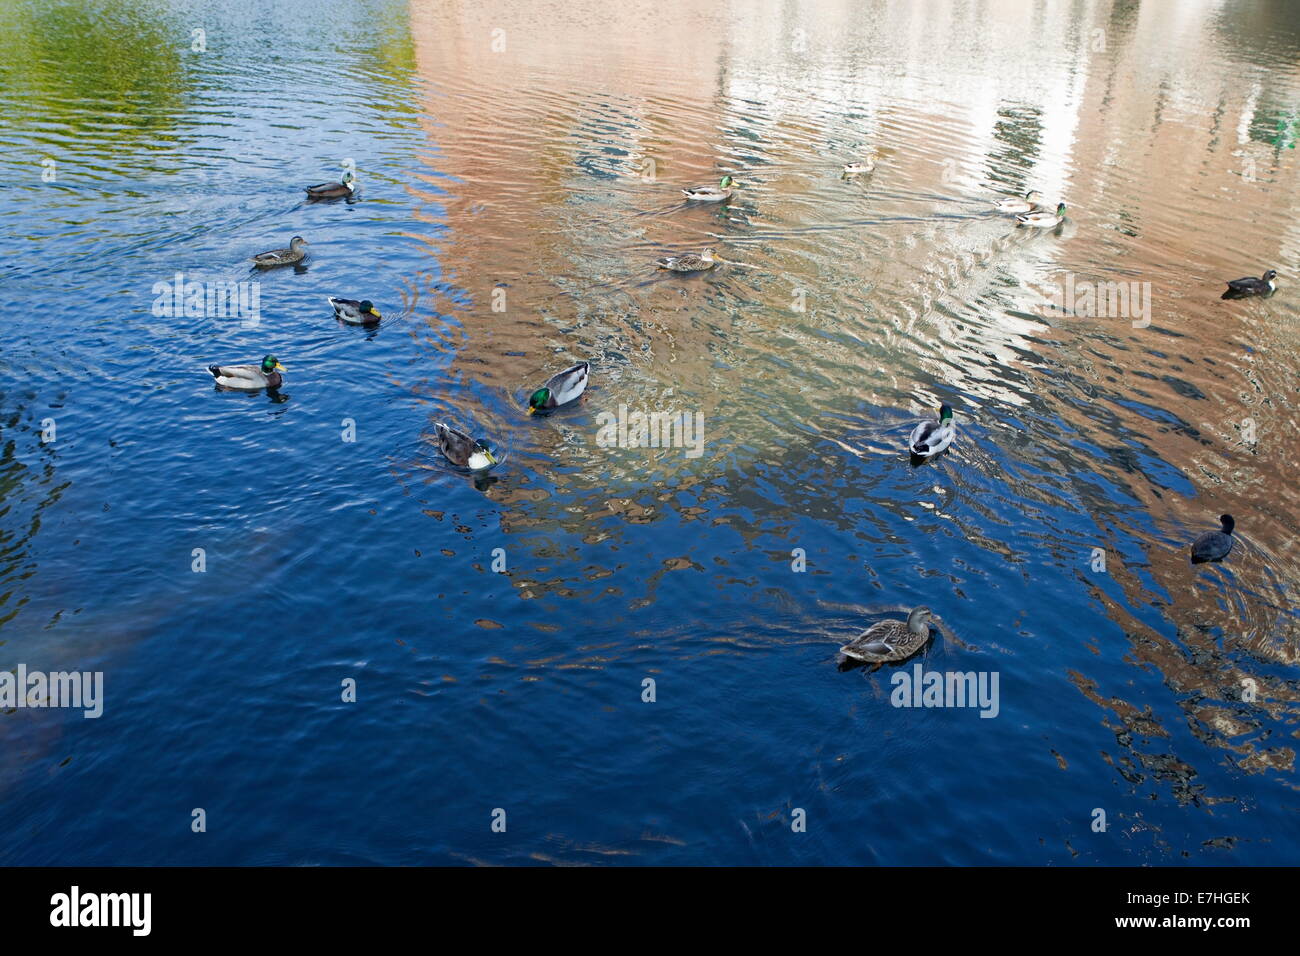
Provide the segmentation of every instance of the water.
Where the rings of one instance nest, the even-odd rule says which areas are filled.
[[[0,11],[4,346],[0,361],[0,667],[104,671],[104,717],[21,708],[0,719],[0,863],[17,864],[617,863],[1271,864],[1293,861],[1296,844],[1297,572],[1295,269],[1300,30],[1295,3],[770,3],[723,5],[337,2],[243,3],[18,0]],[[1000,713],[891,707],[892,671],[838,670],[836,648],[871,622],[924,602],[941,623],[925,669],[998,673]],[[260,322],[154,314],[154,286],[179,272],[203,281],[260,281]],[[618,409],[702,413],[704,450],[599,447],[598,427]],[[1044,304],[1067,281],[1150,283],[1150,316],[1078,317]],[[509,457],[485,482],[446,467],[431,442],[436,420],[491,437]],[[203,368],[274,352],[289,370],[281,395],[217,393]],[[541,420],[520,413],[529,389],[584,357],[595,371],[586,402]],[[903,451],[910,426],[944,402],[954,405],[960,436],[946,456],[914,470]],[[1060,230],[1016,230],[987,200],[1033,188],[1070,206]],[[1192,568],[1185,546],[1225,511],[1237,516],[1238,544],[1223,565]],[[359,202],[306,205],[301,187],[337,177],[350,157],[364,186]],[[300,234],[311,242],[306,268],[253,275],[246,259]],[[656,274],[656,256],[710,244],[727,262],[699,277]],[[1222,281],[1275,267],[1283,285],[1272,299],[1221,302]],[[327,294],[373,299],[386,318],[376,331],[337,325]],[[678,189],[731,173],[742,185],[730,204],[684,206]],[[839,167],[875,147],[877,171],[845,181]]]

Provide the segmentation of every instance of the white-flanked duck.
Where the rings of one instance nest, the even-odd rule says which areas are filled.
[[[527,414],[531,415],[540,410],[549,410],[572,401],[581,396],[586,389],[589,379],[589,362],[583,361],[552,376],[545,384],[534,391],[530,396]]]
[[[940,407],[938,420],[929,420],[919,423],[912,432],[909,441],[909,449],[912,455],[921,458],[927,458],[945,450],[951,443],[955,435],[955,427],[953,423],[953,411],[949,405],[944,404]]]

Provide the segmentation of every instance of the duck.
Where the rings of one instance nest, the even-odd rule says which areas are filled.
[[[1040,192],[1031,190],[1026,193],[1023,198],[1018,197],[1004,198],[994,204],[996,209],[1001,212],[1010,214],[1029,213],[1037,210],[1042,199]]]
[[[1015,216],[1016,220],[1019,224],[1041,228],[1051,228],[1063,222],[1066,210],[1066,204],[1062,202],[1057,205],[1055,213],[1042,209]]]
[[[487,470],[498,463],[491,445],[481,439],[474,439],[456,429],[441,423],[435,423],[435,430],[438,446],[446,458],[454,464],[475,471]]]
[[[885,619],[874,624],[858,637],[840,648],[840,652],[848,658],[869,663],[878,663],[901,661],[913,655],[925,645],[931,635],[929,622],[932,612],[928,607],[918,606],[912,610],[905,622],[895,619]]]
[[[583,361],[552,376],[543,386],[538,388],[530,395],[527,414],[531,415],[540,410],[549,410],[577,399],[586,389],[589,379],[589,362]]]
[[[309,243],[300,236],[293,236],[288,248],[278,249],[258,254],[251,258],[257,268],[269,268],[294,264],[300,262],[307,254],[305,247]]]
[[[709,247],[698,253],[690,252],[675,256],[661,257],[655,261],[659,269],[679,272],[688,272],[705,271],[712,268],[715,263],[713,247]]]
[[[946,449],[955,437],[955,427],[952,421],[953,411],[949,405],[943,403],[939,410],[939,417],[937,421],[927,420],[918,424],[912,432],[909,441],[909,449],[912,455],[922,458],[928,458]]]
[[[327,300],[333,308],[337,318],[350,324],[363,325],[372,325],[378,323],[382,316],[371,300],[356,300],[346,299],[329,296]]]
[[[688,200],[708,202],[716,202],[729,199],[733,194],[736,183],[730,175],[724,175],[717,186],[704,185],[681,190],[683,194]]]
[[[244,390],[277,389],[283,384],[282,372],[286,370],[273,355],[267,354],[260,363],[237,365],[212,365],[207,368],[216,381],[217,385],[230,389]]]
[[[1277,274],[1275,270],[1269,269],[1260,278],[1248,277],[1227,281],[1228,290],[1221,297],[1227,299],[1258,295],[1267,295],[1272,293],[1276,287],[1275,279]]]
[[[356,175],[350,170],[346,170],[338,183],[325,183],[304,187],[309,199],[325,199],[340,198],[353,195],[357,187]]]
[[[851,176],[871,172],[875,169],[876,152],[870,151],[860,160],[847,163],[842,168],[844,173]]]
[[[1232,536],[1235,526],[1234,518],[1228,514],[1220,515],[1221,530],[1206,531],[1196,538],[1191,547],[1191,560],[1193,564],[1221,561],[1232,549],[1234,540]]]

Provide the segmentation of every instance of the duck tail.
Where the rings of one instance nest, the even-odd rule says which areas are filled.
[[[213,376],[215,378],[219,378],[221,375],[221,371],[220,366],[216,365],[210,365],[207,369]]]

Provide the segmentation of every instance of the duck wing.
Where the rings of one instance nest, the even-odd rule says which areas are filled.
[[[336,316],[347,319],[358,320],[361,318],[360,306],[360,300],[352,300],[329,296],[327,300],[333,308]]]
[[[1192,557],[1193,563],[1201,563],[1221,560],[1231,551],[1233,544],[1233,537],[1221,531],[1208,531],[1197,537],[1192,546]]]
[[[919,453],[923,453],[928,450],[928,441],[940,427],[936,421],[926,421],[917,425],[910,436],[910,448]]]
[[[589,363],[584,361],[558,373],[550,378],[546,384],[557,405],[564,404],[577,398],[584,392],[589,380]]]
[[[246,389],[256,389],[266,387],[269,379],[258,364],[225,366],[213,365],[208,367],[208,371],[212,374],[218,385],[229,388]]]
[[[248,364],[246,365],[213,365],[208,367],[208,371],[216,378],[226,377],[231,378],[252,378],[261,374],[260,366],[256,364]]]
[[[467,434],[441,423],[435,423],[435,433],[439,447],[446,458],[454,464],[462,466],[466,466],[473,451],[475,443]]]
[[[345,195],[349,192],[347,186],[342,183],[323,183],[310,186],[304,188],[309,197],[320,198],[327,198]]]
[[[905,639],[910,633],[905,623],[893,619],[878,622],[854,640],[840,648],[841,653],[859,660],[871,662],[880,662],[900,659],[907,654],[903,652]]]

